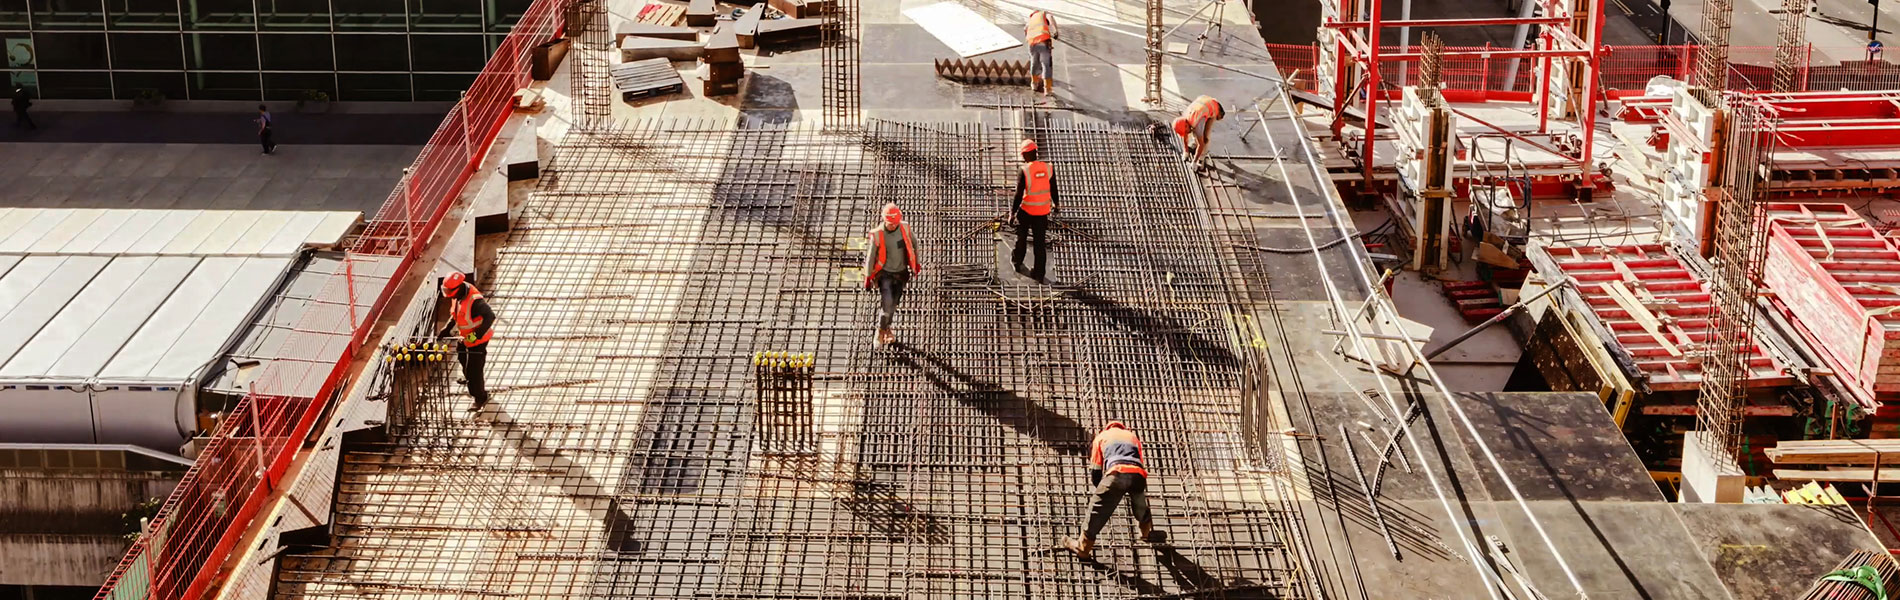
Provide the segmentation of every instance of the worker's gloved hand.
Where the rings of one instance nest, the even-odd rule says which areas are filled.
[[[1104,470],[1099,468],[1091,468],[1089,471],[1089,481],[1091,486],[1099,486],[1102,478],[1104,474]]]

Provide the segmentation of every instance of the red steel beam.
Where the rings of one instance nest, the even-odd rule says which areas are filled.
[[[1784,148],[1890,147],[1900,146],[1900,119],[1865,119],[1861,120],[1796,121],[1779,124],[1773,132]]]
[[[1568,20],[1561,17],[1533,17],[1531,18],[1488,18],[1389,20],[1381,22],[1381,27],[1443,27],[1535,24],[1561,24]],[[1371,25],[1371,21],[1341,21],[1322,24],[1323,27],[1338,28],[1365,28]]]

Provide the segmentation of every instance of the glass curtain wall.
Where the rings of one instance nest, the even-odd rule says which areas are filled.
[[[309,100],[367,101],[454,100],[471,81],[509,29],[533,0],[0,0],[0,42],[5,43],[7,85],[25,86],[42,98],[79,99]]]

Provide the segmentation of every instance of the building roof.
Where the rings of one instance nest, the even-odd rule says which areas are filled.
[[[55,209],[0,209],[0,380],[183,381],[200,372],[248,323],[249,317],[297,261],[305,247],[335,245],[360,216],[348,212]]]

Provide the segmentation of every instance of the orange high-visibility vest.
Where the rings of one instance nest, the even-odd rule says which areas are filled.
[[[485,344],[492,336],[492,327],[478,338],[474,338],[476,330],[482,325],[482,320],[472,315],[473,304],[484,297],[472,284],[465,284],[467,291],[466,295],[456,302],[453,313],[459,333],[465,346],[479,346]]]
[[[1026,214],[1037,216],[1049,215],[1052,209],[1052,169],[1048,164],[1041,161],[1033,161],[1023,165],[1022,170],[1025,180],[1025,185],[1020,204],[1021,210]]]
[[[887,256],[882,226],[872,230],[870,236],[877,245],[876,261],[866,273],[866,283],[869,284],[877,274],[883,271]],[[899,222],[899,228],[906,250],[906,256],[909,268],[912,273],[920,272],[917,254],[914,249],[913,238],[909,232],[907,223]]]
[[[1032,45],[1049,41],[1052,37],[1048,17],[1046,12],[1040,10],[1032,12],[1025,24],[1026,44]]]
[[[1224,109],[1218,101],[1210,96],[1203,95],[1197,98],[1188,108],[1184,114],[1189,120],[1192,127],[1198,128],[1208,121],[1220,118],[1224,113]]]
[[[1133,432],[1122,428],[1112,428],[1101,431],[1093,440],[1091,451],[1091,466],[1095,468],[1104,468],[1107,473],[1134,473],[1146,476],[1140,440]]]

